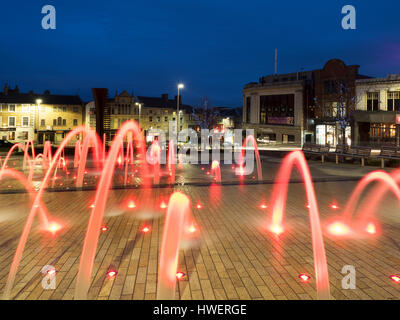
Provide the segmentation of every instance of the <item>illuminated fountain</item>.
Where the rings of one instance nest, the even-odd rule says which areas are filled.
[[[243,176],[249,174],[243,167],[245,160],[246,149],[249,142],[251,142],[253,146],[256,160],[257,168],[258,180],[262,182],[262,169],[260,157],[258,148],[256,140],[253,135],[248,135],[245,139],[243,143],[241,152],[239,155],[239,162],[238,160],[239,165],[236,169],[236,175]]]
[[[157,299],[167,300],[174,299],[177,274],[177,269],[179,258],[179,252],[182,238],[184,235],[185,227],[189,226],[190,229],[192,225],[190,222],[190,201],[187,196],[179,192],[175,192],[170,198],[168,206],[168,210],[166,215],[160,251],[160,255],[158,272]]]
[[[211,166],[210,174],[214,175],[214,179],[217,183],[221,183],[221,173],[219,161],[215,160],[213,160]]]
[[[80,126],[69,133],[52,156],[51,143],[46,141],[42,154],[35,155],[32,141],[25,145],[17,144],[12,147],[4,160],[0,174],[0,179],[9,178],[19,181],[29,193],[33,202],[22,232],[11,266],[4,293],[4,298],[8,299],[15,280],[18,268],[34,219],[38,215],[41,225],[41,229],[53,235],[57,234],[63,227],[62,223],[53,221],[41,200],[52,176],[54,188],[57,172],[66,175],[68,170],[64,151],[66,146],[78,135],[83,135],[83,140],[76,140],[73,166],[76,173],[75,184],[79,189],[85,182],[84,176],[87,171],[88,153],[93,150],[93,162],[101,174],[96,189],[94,201],[90,203],[91,211],[81,254],[75,290],[74,299],[86,299],[88,291],[100,233],[109,230],[103,221],[108,197],[113,183],[114,172],[124,166],[124,184],[126,186],[129,168],[134,169],[135,156],[141,159],[140,171],[143,186],[148,188],[151,184],[147,161],[144,138],[138,124],[133,121],[127,121],[122,126],[111,143],[108,154],[105,150],[105,135],[102,142],[93,130]],[[264,201],[258,206],[263,210],[272,209],[268,229],[275,234],[277,239],[285,232],[284,217],[289,181],[293,167],[297,166],[304,182],[309,212],[315,276],[318,299],[330,299],[329,279],[326,256],[317,202],[309,168],[302,152],[294,151],[287,155],[283,160],[274,184],[271,198],[267,205]],[[181,192],[174,192],[167,203],[161,202],[160,209],[165,209],[165,221],[160,252],[158,271],[157,299],[175,299],[176,280],[185,276],[184,272],[178,272],[179,251],[183,240],[198,231],[191,215],[189,198]],[[371,217],[387,190],[392,191],[400,201],[400,190],[397,184],[400,180],[400,169],[390,175],[383,171],[375,171],[368,174],[359,182],[346,204],[341,221],[337,221],[328,228],[335,234],[345,234],[351,231],[352,218],[361,195],[370,183],[378,182],[361,211],[366,232],[374,235],[378,230]],[[24,150],[24,163],[29,164],[29,174],[27,179],[23,173],[7,167],[11,154],[18,148]],[[254,136],[248,136],[244,141],[239,163],[239,173],[243,175],[246,148],[249,142],[253,144],[257,164],[258,180],[262,181],[262,171],[259,153]],[[153,172],[153,183],[158,185],[161,174],[160,169],[161,147],[155,140],[149,149]],[[172,185],[175,181],[175,147],[172,139],[168,146],[167,171]],[[41,161],[44,177],[36,191],[32,186],[33,168]],[[221,183],[221,171],[219,162],[215,160],[211,165],[211,170],[206,174],[212,174],[216,182]],[[137,204],[130,196],[125,206],[132,211],[137,210]],[[143,225],[140,230],[144,234],[151,232],[151,225]],[[221,186],[214,183],[210,190],[217,199],[215,188],[219,191]],[[300,279],[305,283],[311,278],[306,274],[300,274]],[[109,270],[108,276],[113,279],[117,274],[117,270]],[[330,207],[337,211],[340,207],[335,203]],[[124,155],[124,143],[127,137],[127,149]],[[199,211],[203,206],[198,202],[196,207]],[[134,156],[134,142],[138,152]],[[31,148],[32,159],[29,154]]]
[[[276,179],[274,185],[270,202],[272,210],[272,215],[269,227],[270,230],[277,235],[281,234],[284,230],[283,222],[283,218],[285,211],[289,180],[294,164],[298,167],[301,173],[305,186],[306,195],[309,206],[309,215],[311,230],[314,266],[318,299],[330,299],[330,290],[328,270],[326,255],[323,238],[318,208],[315,193],[311,176],[304,154],[300,151],[293,151],[284,158]]]

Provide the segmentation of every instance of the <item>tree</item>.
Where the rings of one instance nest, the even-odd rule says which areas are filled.
[[[204,97],[202,104],[198,107],[193,110],[193,114],[192,114],[194,121],[198,124],[201,129],[212,129],[214,128],[216,124],[218,124],[220,117],[220,113],[217,108],[210,109],[209,106],[209,102],[207,97]]]
[[[353,115],[356,109],[358,101],[357,97],[355,93],[355,88],[351,88],[347,87],[344,81],[335,80],[331,82],[332,87],[330,88],[330,92],[329,96],[326,100],[330,101],[321,106],[319,101],[317,97],[314,98],[315,103],[316,107],[320,109],[324,117],[334,119],[339,125],[341,130],[342,140],[342,145],[345,146],[347,145],[346,138],[346,128],[350,126],[353,118]]]

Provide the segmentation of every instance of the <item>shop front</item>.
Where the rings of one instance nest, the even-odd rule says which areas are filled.
[[[324,145],[327,144],[334,147],[338,144],[343,144],[343,135],[342,137],[343,131],[338,122],[332,122],[330,123],[325,123],[317,124],[315,128],[316,128],[315,135],[316,139],[316,143]],[[352,144],[351,135],[351,127],[347,126],[345,130],[345,137],[347,146]]]
[[[378,147],[382,145],[399,145],[399,137],[400,115],[395,112],[382,111],[374,112],[367,112],[360,112],[355,115],[355,142],[360,145],[370,146],[374,146]]]

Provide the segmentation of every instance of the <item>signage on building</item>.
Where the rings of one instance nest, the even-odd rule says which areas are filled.
[[[268,117],[268,124],[274,124],[289,125],[293,125],[294,123],[294,117]]]
[[[396,114],[396,124],[400,124],[400,114]]]

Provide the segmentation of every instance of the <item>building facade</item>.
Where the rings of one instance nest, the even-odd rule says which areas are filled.
[[[46,141],[50,141],[54,144],[59,144],[64,138],[67,133],[75,127],[83,123],[83,105],[81,100],[78,96],[66,95],[54,95],[47,91],[42,94],[35,94],[32,90],[28,93],[21,93],[16,85],[14,90],[5,85],[3,92],[0,92],[0,136],[1,140],[7,140],[11,142],[25,142],[32,139],[36,144],[42,144]]]
[[[177,96],[173,99],[169,99],[167,94],[163,94],[159,97],[135,96],[132,92],[130,95],[127,91],[122,91],[119,95],[117,91],[113,98],[107,98],[105,103],[103,124],[104,132],[107,137],[107,141],[111,141],[120,127],[125,121],[134,120],[138,122],[146,137],[149,132],[161,130],[165,133],[167,140],[170,130],[176,131],[177,121]],[[191,128],[195,128],[195,121],[193,115],[193,108],[188,105],[182,104],[182,100],[180,97],[179,113],[180,117],[179,122],[180,130]],[[96,127],[96,113],[98,109],[94,100],[86,105],[86,126]],[[151,134],[148,139],[152,139]]]
[[[400,107],[400,73],[382,78],[375,78],[356,80],[356,92],[358,99],[356,111],[354,114],[354,143],[360,145],[369,145],[373,146],[390,145],[399,145]]]
[[[258,83],[250,83],[245,86],[243,90],[243,129],[254,129],[258,143],[290,143],[301,144],[307,131],[306,122],[306,114],[308,110],[308,105],[312,100],[310,83],[312,79],[312,72],[300,72],[298,73],[284,74],[267,76],[260,79]]]
[[[346,144],[351,144],[353,135],[352,117],[355,110],[357,102],[356,87],[356,80],[370,78],[359,74],[359,65],[346,65],[342,60],[336,59],[331,59],[326,63],[322,69],[314,71],[314,90],[315,112],[314,116],[315,134],[315,142],[318,144],[328,144],[332,146],[343,143],[344,140]]]
[[[359,74],[359,65],[346,65],[342,60],[336,59],[328,60],[322,69],[285,74],[270,75],[260,78],[258,83],[248,83],[243,90],[243,127],[255,130],[259,143],[295,143],[300,145],[305,142],[309,142],[334,146],[339,143],[351,144],[354,136],[353,114],[355,113],[357,104],[356,81],[371,78]]]

